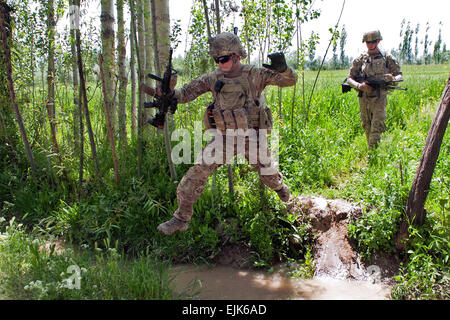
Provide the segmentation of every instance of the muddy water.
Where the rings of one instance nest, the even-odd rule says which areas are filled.
[[[241,270],[226,266],[216,266],[212,268],[205,266],[174,266],[171,272],[175,278],[176,288],[181,290],[195,281],[197,289],[201,292],[193,299],[206,300],[284,300],[290,299],[295,300],[320,300],[324,299],[331,300],[385,300],[390,298],[390,287],[368,281],[341,280],[328,277],[316,277],[312,279],[304,280],[290,277],[280,268],[270,274],[262,271],[246,270]]]
[[[350,218],[357,219],[361,214],[361,208],[342,199],[335,199],[331,200],[313,196],[301,196],[290,202],[288,209],[291,213],[297,215],[299,224],[310,221],[315,238],[313,248],[316,275],[313,279],[305,280],[289,277],[285,267],[280,266],[272,273],[250,270],[240,270],[232,267],[230,263],[244,251],[240,250],[223,250],[222,254],[226,259],[219,259],[219,264],[211,269],[206,266],[174,266],[172,273],[175,277],[177,289],[182,290],[187,286],[195,281],[200,292],[196,299],[232,300],[267,300],[288,299],[319,300],[323,299],[362,300],[368,299],[372,300],[389,299],[391,288],[385,284],[382,275],[388,276],[387,269],[382,265],[365,266],[361,261],[359,255],[351,245],[347,236],[348,223]]]

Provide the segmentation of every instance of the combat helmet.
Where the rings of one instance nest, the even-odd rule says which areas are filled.
[[[382,40],[382,38],[381,34],[379,30],[373,30],[375,31],[371,31],[364,33],[362,42],[374,41],[378,40]]]
[[[238,36],[232,33],[227,32],[223,32],[213,37],[208,40],[209,46],[210,46],[209,53],[212,57],[217,57],[224,56],[232,54],[235,54],[243,58],[246,58],[246,53],[240,41]]]

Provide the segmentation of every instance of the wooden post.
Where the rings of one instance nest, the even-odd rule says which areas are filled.
[[[449,105],[450,97],[450,76],[445,86],[441,101],[429,131],[423,150],[422,154],[410,192],[406,208],[406,213],[409,223],[413,223],[419,225],[423,224],[425,220],[426,214],[424,206],[429,190],[436,163],[439,155],[440,149],[450,116],[450,109]],[[408,222],[405,218],[401,223],[396,245],[399,250],[405,249],[404,240],[408,235]]]

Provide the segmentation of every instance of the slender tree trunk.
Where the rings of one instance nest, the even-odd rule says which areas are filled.
[[[144,22],[145,54],[144,76],[144,80],[147,85],[151,86],[154,81],[146,76],[150,73],[154,73],[156,62],[155,64],[155,60],[153,51],[154,47],[153,32],[153,18],[152,5],[151,0],[143,0]],[[148,119],[152,118],[155,114],[155,109],[152,108],[148,109],[144,108],[144,118]],[[144,95],[144,99],[149,99],[149,95]]]
[[[156,60],[159,65],[156,70],[160,77],[162,74],[162,64],[166,65],[168,63],[168,59],[170,46],[170,26],[169,5],[168,0],[152,0],[152,10],[153,30],[155,54]],[[170,175],[173,180],[178,180],[174,164],[171,157],[171,153],[170,131],[169,127],[172,119],[171,115],[167,112],[164,128],[164,135],[166,152],[169,165]]]
[[[130,19],[130,62],[131,84],[131,104],[130,108],[131,118],[131,129],[132,135],[136,135],[137,109],[136,83],[136,62],[135,54],[136,56],[135,38],[136,34],[134,30],[135,30],[134,12],[131,12],[131,7],[130,10],[132,19]]]
[[[151,0],[144,0],[143,4],[144,6],[143,11],[144,9],[144,23],[145,45],[145,54],[146,58],[145,69],[145,74],[152,73],[154,72],[155,65],[154,60],[153,50],[152,49],[154,45],[153,36],[153,30],[152,7]],[[146,76],[145,82],[150,85],[152,80]]]
[[[155,73],[160,76],[162,72],[161,59],[160,61],[161,55],[159,51],[160,49],[158,46],[158,23],[159,23],[161,19],[157,20],[156,13],[156,6],[155,1],[157,0],[150,0],[151,6],[151,13],[152,17],[151,17],[153,36],[153,42],[155,57],[154,56]]]
[[[215,9],[216,15],[217,33],[220,34],[221,32],[221,28],[220,11],[220,4],[219,0],[215,0]]]
[[[209,17],[208,9],[207,5],[206,0],[203,0],[203,4],[205,16],[206,23],[207,29],[207,33],[208,39],[212,37],[210,24]],[[214,207],[214,202],[216,186],[216,177],[217,175],[215,170],[212,174],[212,183],[211,187],[212,191],[212,204]],[[230,166],[227,168],[230,169]]]
[[[207,27],[207,31],[208,39],[211,38],[211,30],[209,18],[208,9],[207,5],[206,0],[202,0],[204,9],[206,25]]]
[[[14,111],[10,99],[7,77],[6,68],[6,60],[3,53],[3,44],[4,43],[0,42],[0,130],[1,128],[0,137],[0,145],[9,145],[11,149],[18,144],[18,137],[16,134],[17,129],[14,118]],[[0,1],[0,10],[6,10],[6,5]],[[4,13],[4,14],[9,16],[9,11]],[[4,27],[9,28],[8,22]],[[0,40],[2,39],[0,32]],[[8,31],[7,34],[8,37]]]
[[[58,157],[60,167],[63,167],[63,163],[58,144],[57,139],[56,114],[55,97],[55,26],[56,24],[54,14],[54,0],[48,0],[47,5],[47,21],[48,53],[47,90],[47,101],[46,106],[50,126],[53,148]],[[67,174],[64,168],[63,170],[63,176],[68,183]]]
[[[278,94],[278,98],[279,116],[281,121],[283,121],[282,104],[282,88],[280,87],[277,88]],[[282,42],[281,35],[282,30],[280,28],[279,31],[279,36],[280,46]],[[277,17],[277,22],[279,26],[280,23],[279,18],[279,14]]]
[[[80,154],[80,128],[79,126],[81,114],[79,112],[79,106],[80,102],[79,97],[79,77],[77,68],[76,49],[76,44],[75,37],[76,29],[78,25],[73,19],[75,14],[73,11],[78,9],[80,5],[80,0],[70,0],[71,12],[71,19],[70,40],[72,59],[72,71],[73,93],[73,102],[74,106],[73,111],[73,124],[74,122],[73,130],[73,134],[75,150],[75,154]]]
[[[104,104],[105,112],[107,123],[108,137],[110,142],[112,153],[113,161],[115,176],[115,180],[116,186],[118,186],[119,180],[119,175],[117,158],[113,131],[112,126],[110,111],[106,96],[107,91],[105,82],[104,78],[103,65],[103,58],[100,53],[98,58],[100,71],[100,77],[102,85],[102,89],[104,98]]]
[[[422,154],[410,192],[406,208],[406,216],[409,221],[403,220],[400,226],[399,233],[397,237],[397,249],[405,249],[403,241],[408,235],[408,224],[413,223],[417,225],[421,225],[425,222],[426,214],[424,207],[430,187],[433,174],[439,154],[441,146],[450,117],[450,78],[449,76],[444,90],[439,107],[430,128],[423,150]]]
[[[300,62],[299,56],[300,46],[300,26],[298,17],[296,17],[296,25],[297,37],[296,56],[297,62],[297,66],[299,66]],[[296,89],[297,83],[294,84],[292,103],[291,110],[291,132],[293,132],[294,120],[295,105],[296,99]],[[300,11],[299,10],[297,2],[296,5],[296,12]]]
[[[111,109],[112,123],[114,132],[118,129],[117,121],[117,111],[115,99],[116,68],[115,61],[115,53],[114,14],[113,0],[101,0],[101,17],[100,15],[101,25],[102,51],[104,62],[104,72],[107,94],[106,98],[109,100],[107,102]]]
[[[78,90],[78,100],[79,102],[78,107],[78,111],[79,119],[78,117],[79,125],[79,131],[80,135],[79,146],[79,179],[78,186],[79,184],[79,191],[78,196],[79,200],[81,199],[83,187],[82,189],[84,166],[84,124],[82,115],[83,111],[82,98],[81,90]],[[75,32],[79,32],[78,30]]]
[[[20,130],[25,148],[32,172],[36,175],[37,171],[32,152],[27,136],[26,130],[23,122],[22,117],[17,104],[15,100],[15,94],[13,81],[12,77],[11,54],[10,49],[8,45],[8,35],[10,32],[6,29],[11,27],[9,25],[10,17],[9,12],[10,10],[5,1],[0,1],[0,33],[2,45],[4,62],[5,67],[9,93],[11,102],[13,106],[14,111],[16,115],[16,119]]]
[[[144,32],[143,19],[142,0],[130,0],[133,24],[135,45],[137,49],[138,75],[139,83],[144,83],[144,76],[145,54],[144,49],[145,43]],[[144,93],[139,85],[139,96],[137,124],[137,131],[138,175],[140,178],[142,175],[142,144],[143,126],[144,124],[143,113]],[[136,25],[136,19],[137,21],[137,28]],[[135,18],[137,15],[137,19]]]
[[[86,84],[84,76],[82,57],[81,46],[80,31],[76,29],[76,37],[77,57],[77,61],[79,74],[80,86],[80,92],[82,99],[82,103],[85,115],[85,119],[89,137],[92,156],[95,166],[96,174],[99,181],[101,181],[100,171],[99,166],[97,153],[96,149],[95,140],[90,118],[88,101],[87,97]],[[80,137],[83,137],[82,132]]]
[[[47,0],[47,35],[48,57],[47,82],[47,107],[50,124],[52,128],[52,132],[55,131],[55,124],[54,122],[56,114],[54,101],[55,99],[55,86],[54,82],[55,74],[54,49],[55,41],[55,30],[54,7],[54,0]]]
[[[73,113],[74,125],[74,138],[75,152],[79,157],[79,166],[78,189],[78,199],[80,200],[82,196],[84,167],[84,124],[82,115],[83,113],[82,94],[80,89],[81,87],[79,79],[78,61],[77,52],[77,44],[80,38],[80,20],[80,0],[70,0],[70,7],[71,46],[72,60],[73,90],[75,108]]]
[[[124,16],[124,0],[117,0],[117,6],[118,28],[117,35],[118,43],[117,47],[118,55],[119,79],[119,98],[118,117],[119,139],[121,145],[126,147],[127,143],[127,133],[126,126],[127,128],[126,105],[127,90],[128,78],[126,68],[126,50],[125,39]]]
[[[32,89],[31,87],[32,93],[32,107],[34,111],[36,104],[36,95],[35,74],[35,43],[34,34],[31,34],[31,40],[30,47],[31,45],[30,52],[30,65],[31,75]],[[33,113],[33,122],[38,121],[35,119],[39,117],[38,113]]]
[[[229,165],[228,163],[227,168],[228,182],[229,192],[232,197],[234,194],[234,180],[233,167],[230,163]],[[215,7],[216,21],[217,31],[219,35],[221,32],[220,12],[220,5],[218,0],[215,0]]]

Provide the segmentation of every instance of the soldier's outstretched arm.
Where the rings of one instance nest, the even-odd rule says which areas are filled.
[[[181,89],[176,89],[174,94],[174,98],[178,99],[178,103],[182,104],[187,103],[194,100],[199,96],[211,90],[211,84],[212,78],[211,74],[203,75],[180,88]]]

